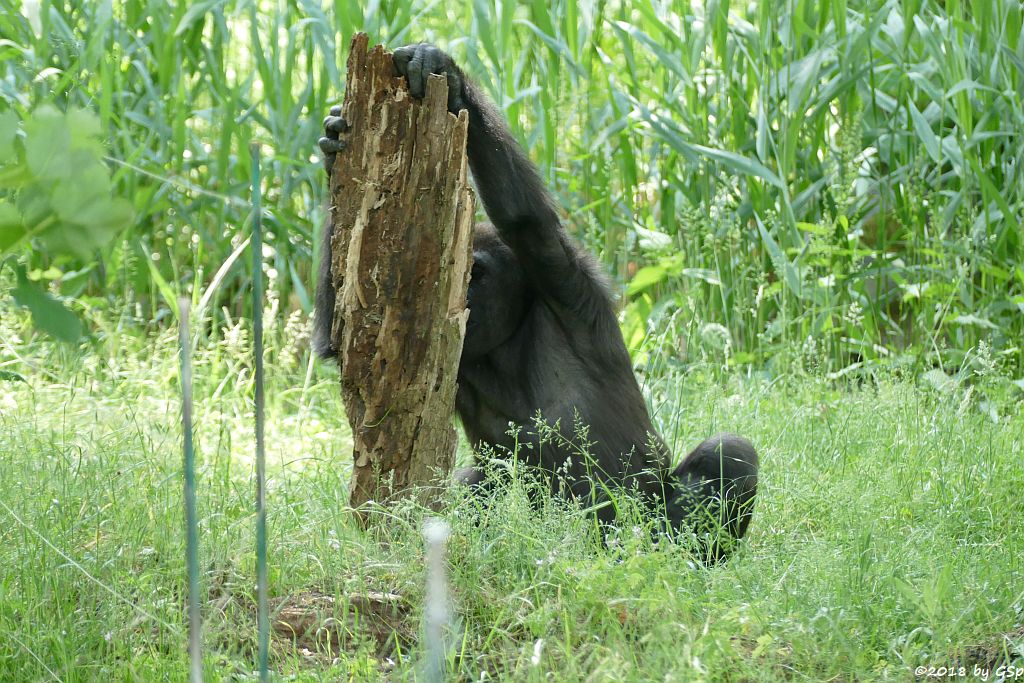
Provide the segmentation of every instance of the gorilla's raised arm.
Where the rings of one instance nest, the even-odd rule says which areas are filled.
[[[563,228],[553,201],[536,168],[509,130],[503,116],[477,85],[467,78],[447,54],[431,44],[417,44],[396,49],[393,57],[399,73],[407,77],[413,97],[423,97],[428,74],[446,75],[449,88],[449,110],[456,114],[464,108],[469,114],[467,153],[474,181],[488,217],[499,232],[503,241],[512,249],[538,294],[588,326],[594,323],[616,323],[606,318],[609,311],[607,288],[592,258],[576,246]],[[608,334],[607,325],[598,325],[597,334]]]

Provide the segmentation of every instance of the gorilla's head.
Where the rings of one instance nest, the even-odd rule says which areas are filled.
[[[511,249],[503,242],[494,227],[488,224],[477,224],[474,233],[473,255],[474,259],[467,297],[467,306],[470,311],[462,355],[463,359],[473,360],[484,356],[508,339],[520,327],[526,309],[528,293],[524,271]]]

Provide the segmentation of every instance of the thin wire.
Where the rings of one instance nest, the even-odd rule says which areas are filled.
[[[266,683],[269,679],[268,659],[269,651],[269,636],[267,555],[265,489],[264,394],[262,295],[262,248],[260,190],[260,166],[259,143],[254,142],[250,145],[252,172],[252,213],[253,217],[251,245],[253,258],[252,267],[254,334],[256,464],[256,527],[259,672],[261,682]]]
[[[20,518],[7,504],[0,500],[0,506],[20,525],[34,535],[52,550],[81,572],[84,576],[101,588],[143,616],[158,623],[179,636],[182,632],[175,626],[148,612],[100,581],[91,574],[79,563],[52,543],[45,537]]]
[[[189,338],[189,321],[190,303],[188,298],[179,298],[179,343],[181,370],[184,496],[187,547],[188,605],[188,618],[190,669],[190,680],[194,683],[202,683],[202,622],[199,598],[198,524],[196,505],[195,466],[192,415],[192,377],[191,344]]]
[[[31,648],[12,633],[8,631],[7,635],[33,657],[39,664],[44,669],[59,683],[63,683],[62,679],[52,670],[45,663]]]
[[[169,185],[192,192],[196,194],[218,199],[227,204],[239,207],[246,207],[245,202],[237,197],[215,192],[204,188],[189,181],[177,177],[163,176],[126,161],[109,156],[103,156],[104,160],[132,170],[140,174],[163,182]]]

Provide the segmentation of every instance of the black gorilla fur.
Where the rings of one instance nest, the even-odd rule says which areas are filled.
[[[469,110],[468,158],[476,188],[491,223],[477,225],[474,237],[474,261],[467,300],[470,315],[458,375],[457,410],[470,443],[509,452],[518,444],[520,459],[546,473],[554,492],[580,498],[588,504],[606,501],[608,489],[630,489],[663,510],[673,531],[696,532],[708,560],[718,561],[747,529],[756,492],[758,457],[749,441],[726,433],[703,442],[671,471],[669,451],[653,427],[631,365],[606,283],[594,259],[569,238],[537,171],[512,136],[498,110],[442,50],[426,43],[399,48],[393,55],[397,73],[407,78],[412,96],[423,97],[428,74],[445,74],[449,84],[449,111]],[[330,229],[325,231],[319,274],[314,329],[314,347],[322,357],[337,357],[330,340],[335,295],[330,275]],[[347,127],[336,107],[326,119],[320,145],[329,173],[336,153],[344,149]],[[456,479],[478,487],[486,482],[479,468],[460,469]],[[577,424],[586,425],[590,457],[582,457],[574,429]],[[554,440],[529,429],[537,414],[556,431]],[[614,519],[614,505],[605,505],[596,512],[602,523]],[[523,427],[516,436],[510,435],[510,423]]]

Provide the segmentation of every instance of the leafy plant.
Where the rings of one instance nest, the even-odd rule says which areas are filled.
[[[708,324],[729,330],[728,364],[784,371],[793,352],[812,337],[828,372],[906,357],[923,368],[955,369],[981,341],[1018,377],[1024,368],[1024,244],[1019,231],[1024,205],[1024,59],[1021,5],[1011,0],[959,3],[875,0],[680,4],[615,0],[540,3],[312,2],[107,3],[0,3],[12,10],[0,13],[0,99],[19,112],[44,104],[95,110],[114,168],[115,194],[130,199],[137,216],[130,230],[101,254],[99,266],[66,294],[107,297],[159,324],[170,315],[168,292],[205,298],[216,329],[248,311],[249,266],[233,256],[244,240],[250,140],[264,141],[268,286],[289,309],[309,312],[311,271],[325,185],[314,147],[323,113],[343,96],[340,71],[352,33],[360,29],[390,47],[425,39],[447,48],[493,97],[560,197],[573,230],[602,256],[626,298],[626,331],[640,357],[651,329],[659,332],[672,362],[699,362]],[[26,256],[29,273],[48,267],[41,258]]]
[[[125,200],[112,196],[110,173],[103,161],[99,121],[93,114],[76,108],[62,114],[50,105],[37,108],[22,124],[13,110],[0,113],[0,264],[29,251],[44,255],[51,265],[74,261],[88,261],[132,221],[132,209]],[[60,301],[47,292],[43,285],[51,270],[30,277],[22,263],[15,264],[17,284],[13,292],[16,303],[29,309],[38,328],[63,341],[74,342],[81,336],[81,324],[75,315]]]

